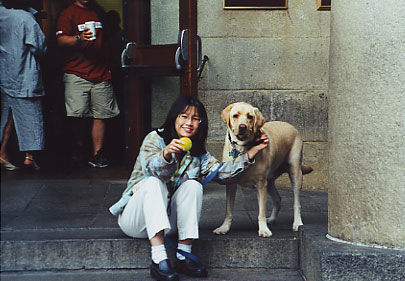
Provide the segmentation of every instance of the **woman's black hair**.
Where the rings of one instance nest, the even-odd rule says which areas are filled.
[[[189,96],[179,96],[176,100],[172,105],[169,111],[165,121],[161,128],[157,130],[158,134],[165,140],[166,145],[170,143],[173,138],[179,138],[175,128],[175,122],[178,116],[179,115],[186,112],[189,107],[195,107],[201,120],[196,134],[191,138],[192,142],[192,148],[190,151],[191,155],[195,156],[199,156],[206,153],[205,145],[208,133],[208,120],[206,111],[204,106],[197,98]]]

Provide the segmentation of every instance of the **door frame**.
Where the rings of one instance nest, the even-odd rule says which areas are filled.
[[[127,163],[132,165],[137,156],[144,137],[151,129],[151,77],[156,76],[180,76],[180,95],[185,96],[198,96],[197,61],[197,0],[179,0],[179,30],[187,29],[189,34],[187,41],[189,59],[183,63],[181,70],[176,70],[174,58],[177,44],[163,45],[151,45],[151,33],[150,0],[126,0],[123,5],[124,9],[124,29],[127,42],[135,42],[137,46],[136,50],[138,57],[142,52],[152,54],[146,59],[147,63],[135,66],[127,70],[126,88],[126,102],[127,108],[125,113],[127,122],[126,151]]]

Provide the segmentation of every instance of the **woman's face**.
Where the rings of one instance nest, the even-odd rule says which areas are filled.
[[[194,136],[197,132],[201,120],[198,114],[196,107],[192,106],[190,106],[185,112],[178,115],[175,122],[175,128],[179,138],[184,137],[190,137]]]

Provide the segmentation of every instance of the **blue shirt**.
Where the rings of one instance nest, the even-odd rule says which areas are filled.
[[[44,87],[39,62],[39,57],[46,53],[45,37],[39,25],[32,14],[24,10],[16,9],[6,9],[0,1],[0,90],[12,97],[21,98],[44,96]]]

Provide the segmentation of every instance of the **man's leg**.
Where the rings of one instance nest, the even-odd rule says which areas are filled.
[[[93,155],[96,155],[98,151],[102,148],[103,144],[104,137],[105,131],[105,120],[101,119],[93,119],[92,131],[93,151]]]
[[[85,140],[84,142],[85,136],[86,128],[88,128],[88,118],[78,117],[68,117],[69,124],[71,128],[72,138],[73,143],[71,149],[71,165],[74,167],[79,167],[85,165],[87,156],[85,150]]]
[[[100,168],[108,166],[108,162],[103,149],[104,140],[107,123],[109,119],[114,117],[118,115],[120,111],[119,111],[117,103],[114,96],[113,89],[109,80],[102,82],[93,84],[91,92],[91,110],[93,117],[92,137],[93,143],[93,156],[89,163],[91,166]]]
[[[68,119],[70,122],[73,139],[75,145],[80,147],[84,147],[84,139],[86,124],[86,118],[78,117],[68,117]]]
[[[73,141],[73,144],[71,148],[71,165],[74,167],[85,165],[86,161],[87,154],[85,150],[86,139],[85,139],[90,119],[92,115],[89,107],[90,101],[90,94],[92,83],[74,74],[64,73],[65,95],[65,102],[66,112],[71,129]]]
[[[108,161],[102,148],[103,148],[103,143],[105,131],[105,120],[101,119],[93,118],[92,132],[93,150],[93,154],[91,158],[90,159],[89,164],[93,167],[97,168],[101,168],[108,167],[109,165]]]

